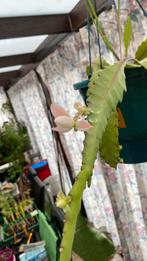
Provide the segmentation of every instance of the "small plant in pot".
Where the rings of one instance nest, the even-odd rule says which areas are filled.
[[[95,161],[97,157],[97,153],[100,153],[101,158],[112,167],[116,168],[117,164],[121,162],[120,155],[121,147],[119,143],[119,126],[125,128],[128,122],[123,121],[123,116],[121,113],[121,109],[124,113],[123,105],[120,105],[127,90],[126,83],[126,78],[130,70],[132,74],[137,70],[146,77],[147,63],[147,39],[141,44],[136,52],[136,56],[128,59],[128,50],[132,38],[131,21],[129,16],[124,27],[124,31],[123,38],[120,33],[120,46],[124,41],[124,56],[120,58],[120,56],[115,50],[110,41],[107,37],[99,21],[91,0],[84,0],[86,7],[91,18],[106,45],[115,57],[116,62],[112,64],[105,63],[102,70],[98,62],[93,67],[93,74],[89,82],[87,94],[87,111],[85,107],[76,106],[77,112],[76,116],[72,119],[62,108],[56,107],[52,107],[52,112],[55,117],[55,122],[57,126],[56,131],[64,132],[69,131],[73,128],[77,131],[81,129],[78,128],[80,119],[76,117],[78,115],[84,117],[88,128],[87,128],[85,136],[84,147],[82,157],[82,164],[80,173],[77,175],[76,180],[67,197],[62,194],[58,195],[57,202],[57,206],[64,209],[65,215],[65,221],[62,240],[60,248],[60,261],[70,261],[73,242],[77,219],[81,206],[81,201],[84,189],[90,182],[92,175]],[[120,12],[120,1],[118,0],[118,25],[121,29]],[[118,113],[121,120],[120,124],[118,121]],[[87,121],[91,125],[88,127]],[[145,79],[142,75],[141,78]]]
[[[6,122],[8,123],[4,123],[3,127],[0,130],[0,165],[7,164],[5,163],[9,163],[12,165],[7,171],[7,175],[3,178],[13,182],[15,182],[19,175],[23,172],[23,168],[25,161],[24,152],[29,150],[30,148],[30,143],[26,128],[23,124],[11,122]]]

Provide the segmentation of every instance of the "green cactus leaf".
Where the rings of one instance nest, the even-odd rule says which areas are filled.
[[[138,48],[136,52],[135,57],[137,60],[142,60],[146,58],[147,58],[147,39],[145,39],[145,42],[144,40]]]
[[[117,165],[120,161],[120,148],[119,141],[118,136],[119,138],[118,125],[118,116],[117,111],[113,112],[112,112],[110,117],[106,128],[101,141],[99,149],[100,155],[101,158],[112,167],[116,168]]]
[[[128,54],[128,50],[132,39],[132,28],[131,19],[129,15],[125,24],[124,33],[124,39],[125,53],[126,58]]]
[[[116,110],[116,107],[119,101],[122,101],[123,96],[123,92],[126,90],[126,86],[124,70],[125,62],[121,61],[113,65],[109,65],[103,70],[97,70],[93,72],[93,76],[90,82],[89,86],[87,103],[91,113],[88,118],[93,127],[86,133],[84,145],[83,156],[83,164],[82,169],[86,167],[88,170],[92,171],[93,167],[102,137],[105,130],[107,126],[108,120],[112,112],[112,111]]]

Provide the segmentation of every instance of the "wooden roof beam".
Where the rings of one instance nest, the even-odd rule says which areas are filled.
[[[31,16],[19,17],[12,17],[0,18],[0,39],[4,39],[11,38],[31,36],[49,34],[53,34],[70,33],[76,31],[78,31],[85,23],[86,25],[87,17],[87,11],[83,0],[81,0],[71,12],[71,13],[67,14],[51,15]],[[96,6],[97,12],[98,14],[107,9],[111,7],[112,5],[113,0],[96,0]]]
[[[17,70],[13,71],[0,73],[0,81],[10,81],[14,78],[19,78],[20,74],[20,70]]]
[[[75,7],[71,12],[69,16],[70,16],[71,25],[72,29],[72,31],[76,31],[80,28],[87,24],[88,11],[87,13],[87,11],[83,0],[81,0]],[[113,0],[96,0],[96,10],[97,14],[99,14],[105,10],[109,10],[112,6],[113,2]]]
[[[41,16],[36,16],[16,17],[12,17],[0,18],[0,39],[4,39],[22,37],[32,36],[50,34],[56,34],[66,32],[71,32],[70,24],[68,15],[43,15]]]
[[[8,80],[0,80],[0,87],[7,87],[10,83],[10,81]]]
[[[21,65],[32,64],[34,62],[33,59],[33,55],[32,53],[28,53],[26,54],[14,55],[10,56],[0,57],[0,68],[5,67],[13,66],[17,65]]]

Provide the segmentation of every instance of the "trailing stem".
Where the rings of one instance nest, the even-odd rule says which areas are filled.
[[[85,189],[87,180],[91,176],[91,172],[85,171],[87,170],[82,170],[77,177],[77,178],[70,193],[71,201],[69,210],[66,212],[65,217],[65,223],[63,233],[63,239],[61,243],[60,252],[60,261],[69,261],[71,257],[72,248],[74,237],[76,226],[77,218],[80,211],[81,205],[81,201],[84,189]]]

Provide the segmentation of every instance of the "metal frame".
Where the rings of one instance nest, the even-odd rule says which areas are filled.
[[[87,12],[83,0],[81,0],[69,14],[50,15],[34,16],[22,17],[0,18],[0,39],[4,39],[21,37],[39,35],[47,34],[49,35],[45,41],[40,45],[34,53],[30,53],[3,57],[0,57],[0,67],[6,67],[20,64],[24,65],[21,70],[15,71],[10,72],[0,73],[0,86],[8,87],[13,84],[26,74],[32,69],[37,66],[40,61],[41,61],[48,55],[55,50],[56,47],[70,35],[70,33],[76,32],[87,23]],[[114,0],[96,0],[96,8],[98,14],[105,10],[110,9]]]

